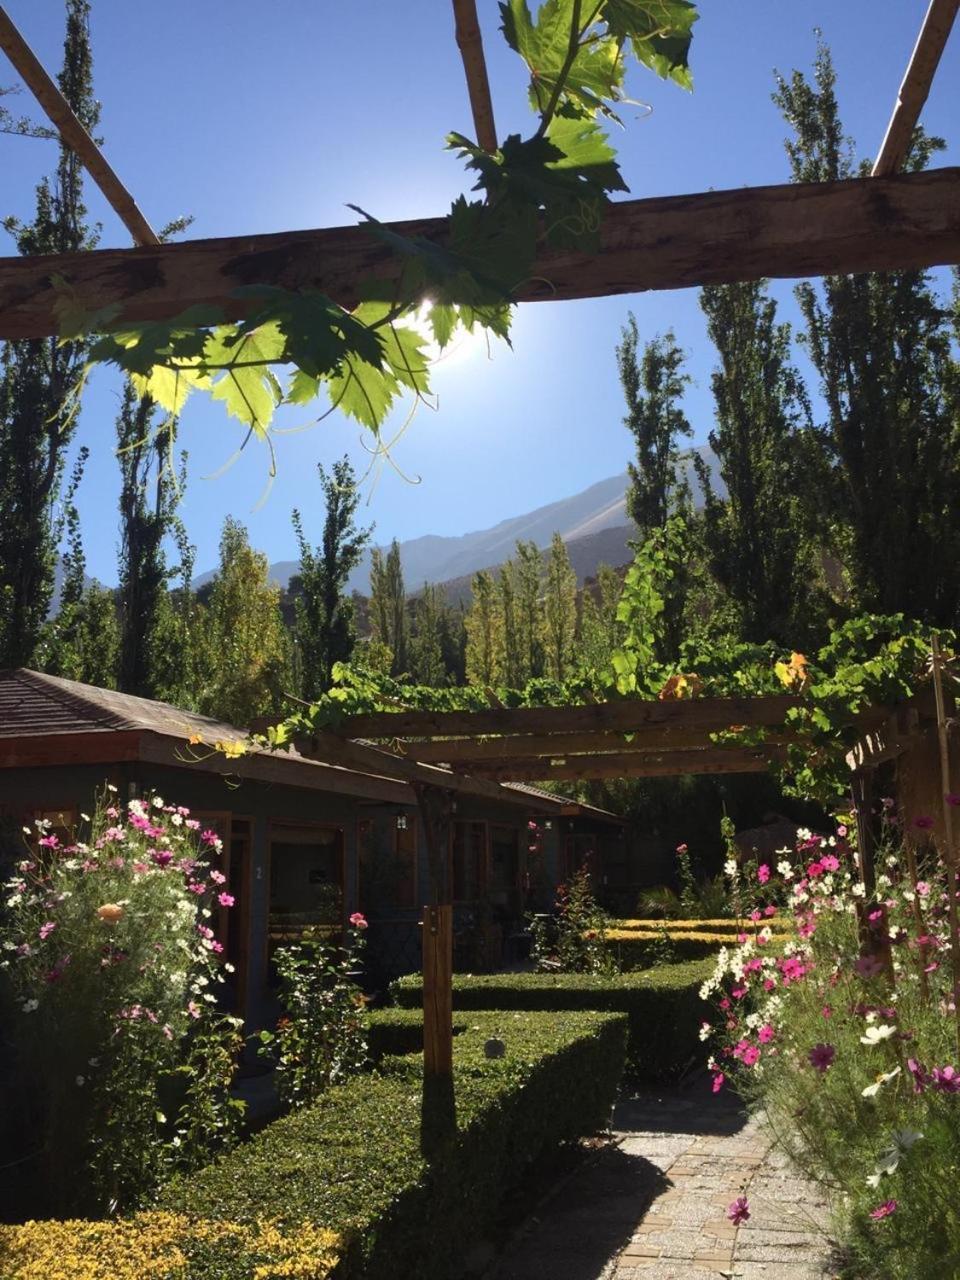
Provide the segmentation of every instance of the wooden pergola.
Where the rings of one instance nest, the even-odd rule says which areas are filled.
[[[544,254],[515,296],[517,302],[595,297],[750,280],[935,267],[960,262],[960,167],[905,174],[900,171],[960,1],[931,0],[870,177],[838,182],[778,185],[611,203],[604,211],[598,254],[569,251]],[[508,780],[560,780],[697,773],[753,772],[767,768],[784,748],[783,724],[790,697],[631,701],[577,707],[437,713],[414,711],[352,717],[333,735],[320,735],[299,746],[324,758],[410,782],[417,788],[434,869],[433,899],[424,914],[425,1145],[444,1137],[453,1119],[451,1004],[451,912],[444,871],[451,791],[465,775],[478,787]],[[395,256],[361,227],[342,227],[159,244],[149,223],[1,6],[0,46],[127,227],[137,247],[48,256],[0,258],[0,339],[40,338],[58,333],[57,292],[66,287],[84,312],[119,304],[118,325],[172,319],[192,304],[216,304],[226,319],[241,319],[250,305],[233,291],[254,283],[321,290],[347,308],[357,301],[365,279],[389,279],[400,270]],[[478,139],[491,152],[498,144],[474,0],[451,0]],[[445,219],[390,224],[396,231],[443,243]],[[763,746],[736,745],[737,731],[764,729]]]

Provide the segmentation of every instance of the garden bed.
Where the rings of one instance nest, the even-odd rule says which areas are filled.
[[[620,974],[512,973],[488,975],[455,975],[453,981],[453,1005],[458,1012],[485,1010],[513,1011],[517,1010],[572,1011],[589,1009],[625,1013],[630,1021],[626,1069],[635,1078],[667,1080],[677,1078],[685,1069],[705,1056],[698,1034],[704,1011],[699,998],[699,988],[713,967],[710,961],[700,960]],[[422,980],[418,974],[396,980],[391,989],[392,998],[399,1005],[413,1010],[422,1003]]]
[[[559,1016],[515,1012],[475,1013],[458,1021],[454,1050],[457,1109],[457,1140],[428,1166],[419,1149],[422,1060],[418,1054],[383,1054],[375,1074],[358,1076],[327,1092],[316,1105],[277,1121],[217,1163],[166,1188],[159,1211],[116,1224],[50,1223],[0,1229],[0,1273],[7,1280],[54,1274],[61,1280],[123,1280],[165,1273],[154,1259],[165,1248],[170,1273],[192,1280],[248,1280],[256,1274],[361,1280],[386,1280],[398,1276],[443,1280],[532,1162],[544,1151],[606,1127],[625,1060],[625,1018],[602,1013],[566,1012]],[[393,1010],[373,1016],[373,1050],[412,1048],[421,1034],[416,1013]],[[483,1042],[494,1033],[505,1039],[506,1053],[502,1059],[486,1059]]]

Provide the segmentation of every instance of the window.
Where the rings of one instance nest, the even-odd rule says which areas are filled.
[[[520,887],[519,833],[516,829],[508,826],[493,825],[490,832],[489,896],[493,904],[505,907],[515,907]]]
[[[325,926],[338,932],[342,926],[343,834],[340,828],[274,824],[271,829],[269,935],[272,944],[294,940],[308,927]]]
[[[417,820],[404,813],[404,826],[399,826],[394,815],[379,824],[368,818],[360,820],[357,829],[359,872],[359,899],[361,910],[372,917],[389,917],[393,912],[414,910],[418,907],[417,844]]]

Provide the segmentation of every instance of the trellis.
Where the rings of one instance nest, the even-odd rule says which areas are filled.
[[[960,262],[960,169],[947,167],[906,175],[899,172],[958,9],[960,0],[931,0],[871,176],[839,182],[782,185],[611,203],[604,211],[598,254],[569,251],[546,253],[517,292],[515,301],[572,299],[758,279],[924,268]],[[472,787],[494,786],[498,781],[756,771],[774,762],[785,745],[782,726],[790,698],[618,702],[581,707],[434,713],[402,712],[352,718],[335,735],[319,736],[300,746],[324,758],[412,783],[420,801],[433,869],[434,897],[424,912],[425,1145],[445,1139],[453,1120],[451,1001],[451,909],[443,870],[452,792],[468,777]],[[216,304],[226,319],[241,319],[249,305],[234,295],[235,288],[253,283],[319,289],[347,307],[355,303],[364,279],[389,279],[399,268],[389,251],[360,228],[346,227],[160,244],[142,212],[0,6],[0,44],[68,146],[76,152],[139,247],[0,260],[0,339],[39,338],[57,333],[57,288],[68,287],[77,305],[89,313],[119,302],[123,325],[171,319],[194,303]],[[451,0],[478,140],[490,152],[498,145],[475,0]],[[442,242],[445,221],[429,220],[392,224],[394,230]],[[737,729],[763,729],[762,746],[737,745]],[[879,730],[885,716],[878,712],[864,730]],[[378,738],[389,751],[356,738]]]

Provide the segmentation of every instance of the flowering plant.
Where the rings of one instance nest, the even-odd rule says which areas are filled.
[[[764,1109],[776,1136],[802,1170],[822,1183],[834,1200],[840,1236],[862,1272],[900,1280],[920,1276],[952,1276],[960,1273],[960,1219],[948,1190],[957,1175],[960,1138],[960,1081],[948,869],[931,846],[895,840],[896,825],[887,821],[888,839],[879,856],[875,895],[868,895],[861,878],[857,851],[844,822],[828,838],[801,829],[794,850],[782,850],[762,887],[790,900],[794,919],[794,936],[780,947],[766,928],[742,936],[737,948],[724,948],[702,994],[714,1002],[719,1016],[702,1031],[716,1046],[710,1061],[717,1090],[728,1076],[746,1098]]]
[[[221,843],[183,808],[165,804],[158,796],[121,805],[110,787],[79,834],[59,835],[46,820],[24,830],[27,851],[5,889],[5,913],[0,936],[1,975],[14,1011],[11,1033],[28,1102],[24,1164],[40,1169],[51,1210],[115,1211],[141,1203],[177,1168],[194,1168],[233,1140],[241,1105],[228,1098],[240,1024],[217,1010],[222,948],[210,924],[214,901],[226,904],[225,878],[215,865]]]
[[[554,917],[546,919],[536,916],[531,919],[532,955],[539,970],[571,972],[609,972],[616,966],[606,947],[607,917],[598,905],[592,891],[589,865],[585,862],[569,879],[569,883],[560,885],[557,891]]]
[[[343,944],[326,936],[321,927],[306,929],[298,942],[277,949],[274,959],[281,981],[281,999],[285,1010],[274,1032],[263,1031],[259,1034],[266,1053],[276,1061],[276,1089],[287,1107],[303,1107],[314,1101],[326,1088],[363,1069],[367,1058],[365,998],[356,980],[362,960],[367,922],[359,911],[350,915]]]

